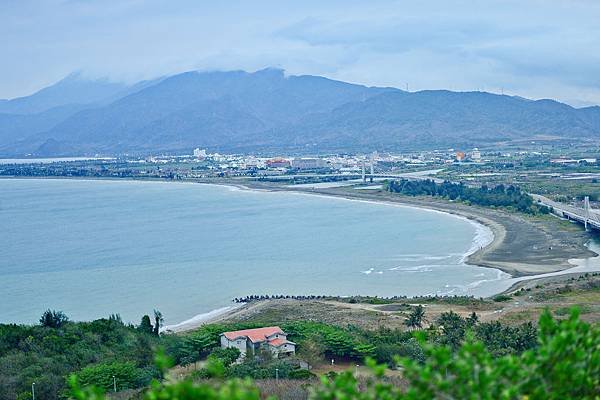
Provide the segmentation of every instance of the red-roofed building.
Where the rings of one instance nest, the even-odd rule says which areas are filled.
[[[222,333],[220,337],[222,348],[234,347],[239,349],[243,358],[249,352],[253,354],[262,347],[268,349],[277,357],[284,355],[291,355],[295,354],[295,343],[287,340],[287,334],[279,327],[276,326],[272,327],[266,327],[260,328],[226,332]]]
[[[286,159],[280,158],[275,158],[266,161],[266,165],[270,168],[289,168],[291,165],[290,161]]]

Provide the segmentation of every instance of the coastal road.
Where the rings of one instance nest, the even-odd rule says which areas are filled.
[[[432,176],[444,170],[442,169],[433,169],[429,170],[401,173],[376,173],[372,174],[368,173],[365,174],[367,178],[373,177],[374,178],[381,178],[398,179],[402,178],[406,179],[421,180],[430,179],[435,181],[438,183],[442,183],[444,179],[435,178]],[[283,175],[269,175],[259,176],[262,178],[266,178],[275,180],[279,179],[284,180],[295,178],[338,177],[352,178],[355,177],[355,180],[361,180],[361,173],[348,174],[336,173],[331,174],[315,173],[307,173],[305,174]],[[250,179],[254,179],[257,177],[247,177]]]

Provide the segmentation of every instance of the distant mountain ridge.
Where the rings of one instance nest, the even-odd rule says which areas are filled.
[[[540,139],[553,140],[600,140],[600,107],[575,108],[552,100],[531,100],[482,92],[454,92],[443,90],[408,92],[393,88],[369,87],[313,76],[286,76],[280,69],[266,69],[251,73],[240,71],[218,72],[189,72],[129,86],[100,81],[86,81],[79,77],[68,77],[55,85],[23,98],[0,102],[0,154],[7,156],[33,154],[38,156],[173,152],[188,152],[196,146],[223,152],[307,152],[392,150],[490,145],[494,143]]]
[[[31,95],[9,100],[0,100],[0,113],[7,114],[31,114],[40,113],[53,108],[76,104],[89,104],[109,100],[120,92],[125,90],[128,86],[120,83],[116,83],[105,80],[90,80],[86,79],[79,73],[73,73],[58,82],[48,87],[42,89]]]

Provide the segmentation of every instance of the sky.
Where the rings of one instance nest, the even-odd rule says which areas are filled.
[[[268,67],[284,68],[289,75],[312,74],[366,85],[391,86],[412,90],[445,89],[461,91],[481,90],[533,98],[551,98],[577,106],[600,104],[600,0],[582,0],[390,1],[321,0],[285,1],[242,0],[238,1],[169,0],[0,0],[0,98],[12,98],[29,94],[77,70],[89,78],[107,78],[113,81],[131,82],[192,70],[256,70]]]

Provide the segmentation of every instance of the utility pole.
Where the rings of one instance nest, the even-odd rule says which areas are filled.
[[[366,181],[365,164],[365,160],[363,156],[362,161],[362,180],[364,184]]]
[[[589,196],[585,196],[584,199],[584,218],[585,216],[584,223],[585,229],[587,232],[588,228],[588,221],[590,217],[590,209]]]
[[[35,400],[35,382],[33,382],[32,385],[32,400]]]

